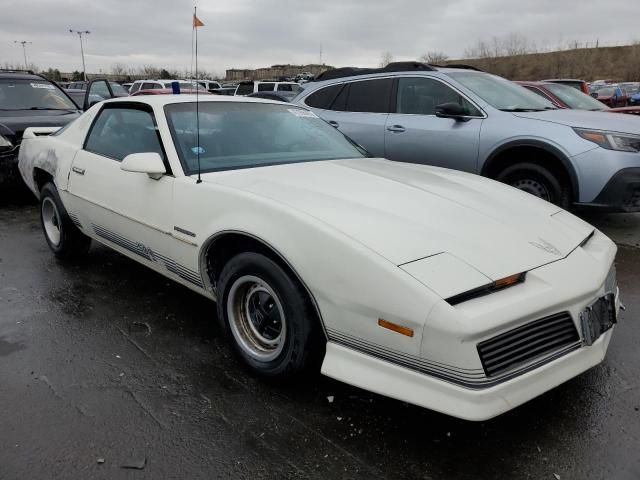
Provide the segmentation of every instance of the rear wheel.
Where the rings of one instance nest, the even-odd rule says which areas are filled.
[[[57,257],[66,260],[75,258],[84,255],[90,247],[91,239],[83,234],[73,223],[69,217],[61,201],[56,188],[54,184],[50,182],[44,185],[40,193],[40,214],[41,224],[46,241],[50,248]]]
[[[279,379],[291,377],[304,370],[316,355],[316,318],[306,294],[294,279],[275,262],[260,254],[246,252],[233,257],[224,267],[220,275],[218,285],[219,296],[217,306],[219,319],[223,321],[223,327],[230,337],[235,351],[243,362],[253,371],[262,376]]]
[[[570,205],[570,193],[567,185],[559,178],[547,168],[536,163],[525,162],[527,163],[517,163],[506,168],[498,175],[497,180],[512,186],[547,201],[555,204],[563,208],[568,208]]]

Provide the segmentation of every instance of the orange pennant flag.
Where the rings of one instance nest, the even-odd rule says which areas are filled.
[[[204,26],[205,25],[194,13],[193,18],[193,27],[195,28]]]

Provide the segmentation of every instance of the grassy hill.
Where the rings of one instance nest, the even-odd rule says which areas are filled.
[[[625,46],[590,48],[581,48],[570,50],[552,52],[458,60],[451,60],[446,63],[462,63],[472,65],[485,71],[499,75],[514,80],[538,80],[548,78],[576,78],[592,81],[598,79],[612,79],[619,82],[626,81],[640,81],[640,44]]]

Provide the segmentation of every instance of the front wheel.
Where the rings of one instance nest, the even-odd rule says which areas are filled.
[[[498,175],[497,180],[502,182],[566,209],[570,207],[570,192],[566,185],[555,175],[547,168],[539,164],[526,162],[527,163],[519,163],[509,166]]]
[[[61,201],[54,183],[47,183],[42,189],[40,193],[40,214],[41,224],[47,243],[56,257],[66,260],[69,260],[84,255],[90,247],[91,239],[83,234],[73,223],[67,213]]]
[[[316,355],[316,317],[305,292],[277,263],[260,254],[247,252],[238,254],[225,265],[220,275],[218,286],[219,297],[217,303],[218,315],[223,323],[223,327],[231,338],[234,349],[240,358],[253,372],[266,377],[282,379],[294,376],[305,369]]]

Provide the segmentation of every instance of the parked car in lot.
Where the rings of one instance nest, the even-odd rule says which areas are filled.
[[[254,98],[260,98],[278,101],[285,102],[289,102],[291,97],[287,97],[275,92],[271,92],[265,91],[267,92],[258,92],[247,95],[247,97]]]
[[[619,107],[623,107],[627,106],[628,98],[626,94],[619,86],[615,85],[607,85],[607,86],[600,88],[594,92],[593,96],[599,101],[610,107],[614,108]]]
[[[173,89],[152,89],[148,90],[139,90],[131,95],[132,96],[155,95],[170,95],[174,94]],[[200,95],[210,95],[211,93],[205,90],[187,89],[180,90],[180,94],[196,94],[196,91]]]
[[[197,80],[196,82],[206,89],[208,91],[210,91],[221,88],[221,86],[219,82],[211,80]]]
[[[246,81],[239,84],[234,95],[247,95],[251,93],[266,92],[273,92],[286,97],[290,100],[300,93],[303,89],[300,85],[294,82],[281,82],[259,81]]]
[[[86,90],[68,89],[65,91],[78,107],[79,109],[83,109],[84,102],[87,96],[86,94]],[[100,95],[96,94],[89,94],[89,102],[92,104],[105,100],[105,98]]]
[[[217,316],[239,358],[251,371],[268,378],[289,378],[321,363],[322,373],[365,389],[462,418],[479,421],[505,412],[589,369],[603,360],[617,319],[619,297],[614,268],[615,245],[598,230],[556,206],[486,178],[450,170],[370,158],[364,150],[305,108],[268,100],[203,96],[199,103],[200,121],[196,132],[195,96],[161,95],[104,101],[88,110],[79,120],[54,136],[38,137],[39,129],[28,129],[20,153],[20,172],[38,198],[44,236],[52,252],[62,260],[82,255],[94,239],[217,302]]]
[[[63,90],[43,76],[26,71],[14,71],[0,70],[0,190],[13,189],[22,185],[18,172],[18,154],[24,130],[29,127],[58,127],[66,124],[78,117],[79,113],[79,108]]]
[[[516,83],[539,95],[552,103],[559,108],[566,108],[582,110],[601,111],[606,111],[610,110],[608,107],[588,94],[583,93],[582,91],[572,87],[558,83],[553,83],[545,81],[536,82],[528,81],[517,81]]]
[[[205,88],[194,81],[174,80],[136,80],[132,85],[129,91],[130,96],[140,90],[167,89],[172,89],[172,83],[178,81],[181,90],[197,89],[201,91],[206,91]]]
[[[210,93],[218,95],[233,96],[234,96],[237,88],[237,86],[233,87],[223,87],[216,89],[211,90]]]
[[[340,76],[341,72],[332,71],[330,79],[312,82],[293,102],[307,107],[374,154],[398,161],[436,165],[480,174],[501,181],[564,207],[597,208],[618,211],[640,211],[640,122],[634,116],[562,109],[557,109],[552,103],[508,80],[482,72],[457,68],[422,67],[414,70],[395,71],[393,64],[388,70],[372,73],[367,70],[352,71],[350,76]]]
[[[109,86],[115,96],[119,97],[123,97],[128,95],[128,90],[124,88],[121,84],[113,81],[109,81]],[[79,81],[70,83],[66,90],[78,90],[85,91],[90,83],[89,81]],[[107,93],[105,88],[104,94],[104,98],[110,98]]]
[[[583,80],[577,79],[546,79],[541,82],[547,82],[565,85],[578,90],[585,94],[589,95],[590,93],[589,86],[587,82]]]

